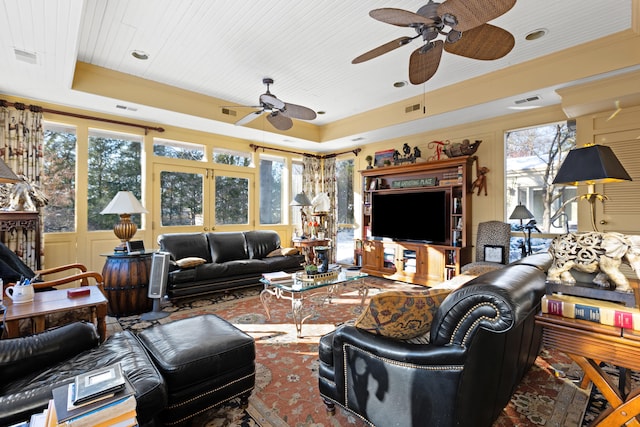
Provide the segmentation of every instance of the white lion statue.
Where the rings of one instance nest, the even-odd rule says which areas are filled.
[[[619,268],[623,261],[629,265],[640,279],[640,235],[626,235],[614,232],[587,232],[585,233],[571,233],[556,237],[550,245],[549,252],[553,258],[552,266],[548,270],[547,281],[558,283],[573,284],[577,281],[570,273],[571,269],[589,273],[598,273],[592,281],[596,284],[605,287],[609,287],[609,279],[614,284],[617,291],[632,292],[628,279],[620,272]]]

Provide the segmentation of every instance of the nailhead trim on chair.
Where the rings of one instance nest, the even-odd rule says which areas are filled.
[[[470,316],[470,314],[478,308],[484,306],[489,306],[493,308],[496,312],[496,316],[492,318],[486,316],[482,316],[473,323],[471,327],[469,327],[462,340],[461,345],[465,345],[467,340],[469,336],[474,330],[478,323],[485,320],[495,323],[501,318],[500,313],[498,309],[495,305],[488,302],[484,302],[475,306],[464,315],[458,323],[453,332],[450,339],[449,344],[454,344],[454,339],[463,322]]]

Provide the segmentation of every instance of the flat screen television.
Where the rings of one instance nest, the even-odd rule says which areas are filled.
[[[374,238],[389,238],[394,240],[411,241],[445,245],[449,244],[449,228],[448,224],[449,212],[447,190],[425,191],[417,192],[376,192],[372,193],[371,218],[371,233]]]

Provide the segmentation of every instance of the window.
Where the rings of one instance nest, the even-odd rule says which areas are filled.
[[[72,126],[50,123],[44,123],[44,156],[43,189],[49,201],[44,210],[44,232],[70,232],[75,231],[75,192],[76,182],[75,178],[76,170],[76,129]]]
[[[180,159],[195,160],[204,160],[204,146],[197,144],[166,140],[157,138],[154,138],[154,142],[153,151],[154,155],[163,157]]]
[[[134,135],[121,134],[105,131],[90,129],[89,133],[88,180],[88,231],[110,230],[118,219],[111,215],[101,215],[100,213],[120,190],[132,191],[135,196],[140,200],[141,196],[141,147],[142,137]],[[132,221],[140,228],[140,214],[132,215]]]
[[[355,219],[354,216],[354,190],[353,186],[354,178],[354,161],[351,159],[347,160],[336,160],[337,189],[337,247],[336,258],[338,263],[349,264],[353,264]]]
[[[252,157],[250,153],[230,150],[220,149],[216,148],[213,152],[213,162],[216,163],[231,165],[248,167],[252,166]]]
[[[506,218],[510,216],[516,206],[521,203],[534,215],[533,219],[523,220],[522,227],[519,220],[509,220],[513,230],[532,232],[532,253],[547,248],[550,238],[534,238],[538,232],[545,234],[561,233],[577,229],[577,214],[575,201],[560,210],[564,202],[576,195],[575,187],[553,186],[552,182],[567,154],[575,145],[575,131],[569,128],[565,121],[530,128],[508,131],[505,136],[506,160]],[[518,237],[511,247],[510,260],[520,258],[522,238]]]
[[[260,156],[260,224],[283,224],[282,212],[283,198],[283,178],[285,170],[285,163],[283,158],[270,156]]]
[[[161,222],[162,226],[181,226],[185,225],[198,226],[203,225],[203,174],[173,172],[171,171],[161,171],[160,176],[161,206]]]
[[[243,225],[249,223],[249,179],[239,177],[227,176],[215,176],[215,220],[217,225]]]

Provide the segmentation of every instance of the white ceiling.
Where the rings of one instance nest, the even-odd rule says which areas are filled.
[[[480,61],[459,57],[445,52],[436,75],[424,85],[393,88],[393,82],[408,80],[408,60],[418,41],[362,64],[351,65],[353,58],[381,44],[405,35],[411,36],[412,30],[382,23],[369,17],[368,11],[375,8],[392,7],[415,11],[426,1],[406,0],[373,0],[366,2],[335,0],[273,0],[267,1],[241,0],[0,0],[0,93],[157,123],[184,127],[303,149],[308,146],[306,141],[273,132],[269,129],[257,130],[156,108],[151,105],[135,104],[72,89],[76,60],[225,100],[230,105],[255,105],[265,89],[261,79],[269,76],[276,81],[270,90],[281,100],[326,112],[311,123],[322,125],[412,97],[628,29],[631,25],[631,0],[518,0],[514,8],[491,23],[512,32],[516,40],[515,48],[506,57],[493,61]],[[507,109],[520,94],[510,98],[444,115],[436,121],[433,117],[358,134],[368,142],[382,140],[460,123],[515,112]],[[322,142],[317,151],[335,151],[355,145],[350,138]],[[552,87],[535,91],[542,99],[537,105],[558,104],[559,99]],[[549,30],[544,38],[530,42],[523,40],[526,34],[540,27]],[[36,55],[33,63],[17,58],[15,49]],[[130,55],[134,49],[149,53],[148,61],[136,60]],[[115,105],[127,105],[128,110],[117,109]]]

